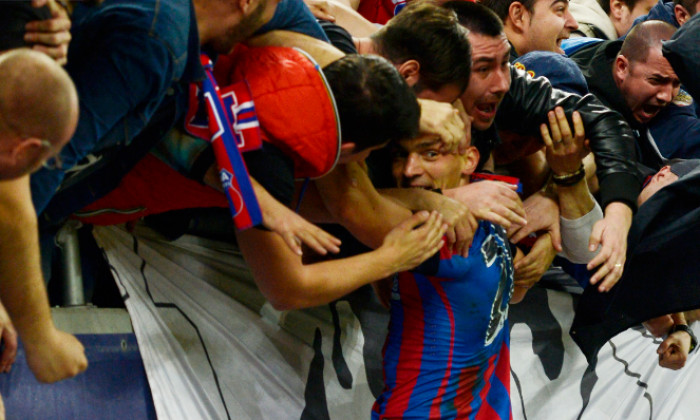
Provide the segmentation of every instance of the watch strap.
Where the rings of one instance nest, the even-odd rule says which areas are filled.
[[[697,338],[689,326],[685,324],[674,324],[669,331],[669,335],[678,331],[683,331],[689,334],[691,338],[691,342],[690,346],[689,353],[693,351],[697,346],[698,342]]]

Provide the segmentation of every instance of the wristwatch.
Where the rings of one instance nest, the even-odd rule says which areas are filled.
[[[690,353],[697,347],[698,341],[695,335],[688,325],[684,324],[674,324],[669,331],[669,335],[675,332],[679,331],[683,331],[689,334],[691,338],[691,342],[689,352]]]

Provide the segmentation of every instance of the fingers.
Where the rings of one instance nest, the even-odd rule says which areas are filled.
[[[555,112],[558,128],[560,130],[561,140],[564,145],[570,143],[573,138],[569,124],[565,114],[561,107],[556,107]]]
[[[29,43],[33,44],[32,49],[46,54],[57,61],[60,64],[65,64],[67,61],[68,46],[71,39],[70,29],[71,27],[71,22],[65,10],[53,1],[49,1],[48,4],[51,10],[52,19],[40,20],[30,22],[25,25],[26,32],[24,36],[24,40]]]
[[[301,256],[303,253],[302,244],[304,244],[320,255],[325,255],[329,252],[338,253],[340,250],[341,241],[337,238],[318,227],[300,218],[297,224],[292,223],[292,226],[277,231],[282,237],[287,246],[296,254]]]
[[[297,255],[301,256],[302,255],[301,241],[291,232],[286,232],[281,235],[284,241],[290,249]]]
[[[447,243],[451,245],[455,244],[457,242],[457,238],[456,227],[449,227],[446,233],[447,239]]]
[[[51,19],[39,20],[28,22],[25,26],[25,30],[28,32],[56,33],[61,32],[67,32],[69,40],[70,39],[70,35],[69,31],[71,27],[71,21],[67,18],[56,16]]]
[[[470,240],[466,240],[459,243],[459,247],[455,250],[455,253],[462,256],[462,257],[466,258],[469,256],[469,252],[471,245],[472,241]]]
[[[59,65],[63,65],[67,63],[67,49],[63,47],[48,47],[38,44],[32,46],[33,50],[43,53],[47,55],[56,61]]]
[[[470,216],[464,223],[460,223],[457,230],[457,243],[454,252],[464,257],[468,257],[469,250],[472,242],[474,233],[478,227],[478,223],[474,217]]]
[[[479,214],[479,219],[489,221],[493,223],[501,226],[506,229],[506,231],[510,230],[514,225],[519,224],[512,222],[507,218],[501,215],[494,211],[487,211]]]
[[[623,273],[625,258],[624,249],[619,249],[612,243],[603,243],[602,240],[605,230],[604,219],[595,224],[589,241],[589,250],[594,251],[598,246],[602,244],[601,248],[598,254],[588,263],[587,268],[590,271],[600,266],[594,275],[590,278],[590,284],[595,284],[603,280],[599,286],[598,290],[602,292],[610,289],[619,279]]]
[[[479,212],[480,217],[479,218],[483,220],[487,220],[502,226],[507,230],[516,229],[515,226],[527,226],[527,219],[519,212],[523,211],[517,207],[510,208],[502,205],[498,205],[491,209],[487,208]]]
[[[540,253],[531,251],[520,260],[514,264],[516,278],[520,279],[520,284],[524,283],[530,287],[539,280],[544,271],[543,267],[541,266],[540,261],[544,256]]]
[[[329,252],[324,245],[317,238],[312,235],[309,235],[308,232],[301,232],[300,234],[301,238],[297,238],[307,246],[317,253],[321,255],[325,255]]]
[[[442,215],[436,211],[433,211],[425,223],[414,231],[420,235],[425,234],[425,243],[424,252],[422,260],[438,252],[444,245],[444,240],[442,239],[448,229],[448,225],[442,221]]]
[[[434,216],[436,212],[419,211],[400,223],[396,228],[407,231],[413,230],[418,226],[425,223]]]
[[[560,223],[556,222],[551,226],[549,231],[550,235],[551,242],[554,248],[557,252],[561,252],[562,250],[560,227]]]
[[[407,220],[414,231],[419,234],[425,234],[427,242],[434,242],[436,236],[442,237],[448,229],[447,224],[443,224],[442,215],[436,211],[431,211],[422,226],[419,221],[417,224],[414,220],[416,216],[416,214]],[[420,219],[424,218],[422,215]]]
[[[51,46],[55,47],[62,46],[67,46],[71,39],[70,33],[66,30],[59,32],[29,32],[25,33],[24,38],[26,42],[42,44],[46,46]]]
[[[331,22],[335,22],[335,17],[328,12],[326,8],[319,5],[315,5],[315,6],[310,7],[310,9],[313,15],[317,18],[322,20],[326,20]]]
[[[581,142],[583,146],[585,142],[585,131],[582,118],[578,111],[574,111],[572,115],[572,119],[574,127],[574,132],[577,143]]]
[[[466,142],[467,138],[464,129],[464,122],[456,109],[455,109],[452,116],[447,123],[442,125],[441,127],[436,127],[434,131],[442,138],[442,145],[441,150],[444,152],[453,153],[457,151],[466,151]]]
[[[549,111],[547,115],[549,124],[549,127],[551,131],[551,136],[553,143],[554,148],[557,148],[562,140],[562,136],[556,115],[554,111]]]
[[[624,270],[624,262],[620,262],[613,264],[613,267],[609,269],[608,273],[603,280],[599,286],[599,291],[603,292],[609,290],[618,282],[622,275]],[[614,257],[612,261],[615,261]]]
[[[604,219],[595,223],[591,234],[589,238],[589,251],[593,252],[597,249],[601,242],[603,230],[605,225],[603,224]],[[590,270],[604,261],[604,258],[595,257],[589,264],[587,268]],[[594,264],[595,260],[599,260],[598,262]]]
[[[494,182],[497,186],[496,194],[489,200],[485,200],[478,210],[479,219],[487,220],[500,225],[508,230],[513,225],[518,225],[523,226],[527,225],[526,212],[520,199],[514,189],[516,187],[506,183],[500,182]]]
[[[327,252],[338,253],[340,250],[339,246],[341,242],[339,239],[329,234],[316,226],[309,224],[308,230],[302,229],[298,234],[297,240],[299,240],[321,255],[326,255]]]
[[[313,225],[313,231],[314,239],[326,250],[337,254],[340,250],[341,240],[328,233],[321,229]]]
[[[443,143],[443,152],[454,152],[460,149],[466,149],[465,121],[459,110],[448,103],[441,103],[431,100],[419,100],[421,106],[420,127],[420,132],[424,134],[435,134],[439,136]]]
[[[681,368],[685,365],[686,355],[680,349],[678,345],[674,341],[674,343],[667,345],[663,351],[656,350],[659,355],[659,364],[660,366],[674,370],[677,370]],[[667,338],[659,347],[659,349],[669,340]]]
[[[612,257],[605,246],[598,255],[588,264],[591,265],[596,263],[598,258],[602,254],[607,256],[604,263],[600,266],[594,275],[590,278],[590,284],[595,284],[602,280],[598,288],[599,292],[605,292],[615,285],[623,273],[624,266],[624,262],[617,262],[617,258]]]
[[[511,242],[516,243],[520,242],[523,239],[528,236],[533,232],[530,227],[526,226],[521,226],[516,229],[514,229],[512,235],[509,235]]]
[[[554,147],[553,142],[551,138],[549,130],[546,124],[545,125],[544,123],[540,125],[540,130],[541,136],[546,147],[551,149]]]

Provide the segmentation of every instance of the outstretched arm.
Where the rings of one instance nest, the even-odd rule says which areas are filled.
[[[318,39],[296,32],[281,30],[276,30],[248,39],[245,43],[251,46],[271,46],[296,47],[301,49],[313,57],[322,68],[346,55],[343,52],[331,45]]]
[[[73,336],[56,329],[52,320],[40,267],[36,216],[31,200],[29,189],[29,178],[26,176],[18,179],[0,182],[0,296],[24,344],[29,366],[38,380],[45,382],[52,382],[71,377],[86,369],[87,363],[82,344]]]
[[[585,138],[585,132],[579,112],[574,112],[572,116],[573,132],[565,114],[561,108],[557,107],[554,111],[548,113],[549,126],[541,124],[541,134],[546,147],[546,158],[554,176],[554,188],[557,195],[560,209],[562,236],[562,246],[565,257],[576,263],[587,263],[597,255],[597,250],[593,252],[588,251],[588,240],[583,240],[584,236],[589,237],[593,229],[594,223],[603,218],[602,211],[591,195],[587,184],[584,160],[589,152]]]
[[[446,229],[441,217],[438,213],[421,212],[406,219],[388,234],[379,248],[373,251],[347,258],[303,265],[300,257],[291,252],[282,239],[276,234],[255,229],[251,229],[236,233],[239,246],[260,290],[276,309],[283,310],[315,306],[331,302],[364,285],[386,277],[396,272],[408,270],[418,265],[438,251],[443,244],[441,239]]]
[[[635,141],[631,130],[620,114],[606,107],[594,96],[590,94],[583,97],[552,88],[551,84],[544,78],[529,79],[525,72],[511,68],[511,87],[499,108],[496,122],[500,130],[509,130],[521,134],[538,136],[540,124],[548,122],[547,113],[558,106],[562,107],[566,115],[570,117],[573,111],[579,111],[591,149],[595,157],[598,178],[600,185],[601,204],[607,216],[609,203],[618,202],[630,208],[630,212],[636,208],[636,199],[641,187],[641,176],[635,165],[636,161]],[[511,118],[516,114],[520,118]]]

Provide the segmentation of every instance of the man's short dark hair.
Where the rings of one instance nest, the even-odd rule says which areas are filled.
[[[479,2],[491,10],[493,10],[500,19],[505,22],[505,21],[509,14],[509,9],[512,3],[517,2],[521,3],[530,13],[533,13],[535,4],[537,0],[483,0]]]
[[[638,62],[645,62],[651,48],[661,49],[663,40],[669,40],[677,29],[672,25],[662,21],[652,20],[640,23],[634,26],[627,35],[620,50],[620,54],[627,58],[631,63]]]
[[[442,6],[451,10],[456,13],[460,24],[470,31],[476,34],[492,37],[497,37],[503,34],[503,22],[494,11],[478,3],[460,0],[452,0],[444,3]]]
[[[372,40],[379,53],[396,65],[409,60],[416,60],[420,66],[420,77],[419,84],[416,88],[417,93],[424,88],[436,90],[448,85],[455,85],[462,90],[466,88],[470,77],[471,65],[471,50],[466,30],[460,26],[454,13],[438,6],[434,2],[418,0],[410,3],[379,31],[372,35]]]
[[[700,0],[673,0],[674,5],[680,5],[688,12],[691,17],[695,14],[698,1],[700,1]]]
[[[371,147],[382,145],[389,141],[394,141],[406,138],[412,138],[418,135],[420,112],[420,108],[415,95],[396,69],[390,62],[379,56],[351,54],[344,57],[326,66],[323,70],[334,95],[340,118],[342,143],[355,142],[355,153]]]

